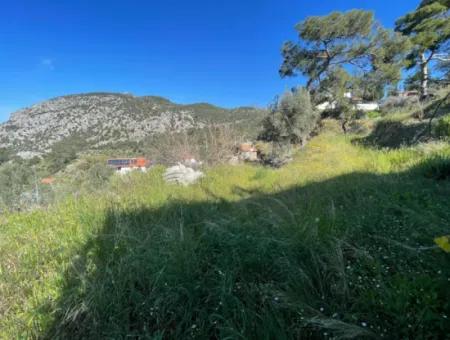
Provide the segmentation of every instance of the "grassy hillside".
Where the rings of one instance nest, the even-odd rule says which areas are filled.
[[[316,137],[296,155],[294,162],[277,171],[257,166],[219,166],[209,169],[203,181],[188,188],[166,185],[162,179],[162,168],[124,178],[113,177],[101,195],[84,195],[64,200],[46,210],[0,215],[0,337],[7,339],[19,337],[76,339],[83,338],[252,338],[256,339],[283,338],[445,338],[450,328],[450,255],[434,246],[433,238],[450,233],[450,189],[449,172],[450,146],[446,143],[430,143],[388,150],[369,149],[352,137],[327,132]]]

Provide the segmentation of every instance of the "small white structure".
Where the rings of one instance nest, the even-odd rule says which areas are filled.
[[[203,172],[195,170],[180,163],[177,165],[169,168],[165,171],[164,176],[164,180],[169,183],[181,184],[185,186],[195,183],[196,181],[204,176]]]
[[[356,110],[366,112],[371,111],[375,111],[380,109],[380,105],[378,103],[374,102],[369,102],[367,103],[359,103],[355,105]]]
[[[320,112],[322,112],[326,110],[332,110],[336,108],[336,102],[332,102],[326,101],[316,106],[316,109]]]
[[[144,167],[138,168],[129,168],[125,167],[117,170],[116,173],[120,175],[124,175],[128,174],[132,172],[139,172],[137,171],[143,172],[147,172],[148,168]]]
[[[380,105],[378,103],[374,102],[369,102],[365,103],[357,103],[353,105],[353,108],[359,111],[361,111],[365,112],[378,110],[380,109]],[[316,109],[320,112],[322,112],[326,110],[332,110],[336,108],[337,107],[336,102],[332,102],[326,101],[316,106]]]
[[[343,94],[343,97],[349,99],[353,104],[353,109],[364,112],[379,110],[380,109],[380,105],[376,102],[362,102],[362,98],[354,97],[352,92],[348,91]],[[326,101],[316,106],[316,109],[320,112],[322,112],[326,110],[332,110],[336,109],[337,105],[336,101],[330,102],[331,101]]]
[[[352,97],[352,92],[345,92],[344,95],[345,98],[347,98],[351,99]]]
[[[202,167],[203,163],[202,161],[198,161],[194,158],[185,158],[184,160],[183,158],[182,164],[193,169],[198,169]]]

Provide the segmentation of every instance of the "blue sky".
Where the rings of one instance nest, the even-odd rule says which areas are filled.
[[[354,8],[371,9],[385,26],[392,27],[395,19],[416,7],[419,0],[330,0],[314,1],[292,0],[131,0],[125,1],[105,0],[15,0],[2,3],[2,19],[0,23],[0,121],[5,121],[14,110],[60,95],[95,91],[128,92],[137,95],[160,95],[180,103],[207,102],[226,107],[245,105],[265,106],[278,93],[303,82],[302,78],[280,79],[278,69],[281,62],[280,47],[284,41],[297,39],[293,25],[311,15],[323,15],[335,10],[346,10]]]

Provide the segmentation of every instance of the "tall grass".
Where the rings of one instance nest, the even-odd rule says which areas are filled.
[[[392,150],[371,150],[352,144],[349,137],[324,134],[315,138],[296,155],[294,162],[281,169],[275,170],[254,166],[219,166],[209,169],[202,182],[187,188],[164,184],[162,177],[163,168],[158,167],[146,174],[136,174],[124,178],[114,177],[105,192],[66,199],[44,211],[5,215],[0,218],[0,337],[61,338],[255,338],[446,338],[450,326],[449,255],[433,247],[433,237],[449,234],[450,216],[450,182],[427,176],[425,164],[450,157],[450,147],[445,143],[433,148],[415,147]]]

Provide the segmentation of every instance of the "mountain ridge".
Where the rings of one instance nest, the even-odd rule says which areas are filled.
[[[146,137],[156,134],[171,132],[179,132],[191,129],[200,129],[213,124],[259,121],[262,117],[264,110],[248,107],[240,107],[232,109],[222,108],[208,103],[178,104],[159,96],[135,96],[130,94],[103,92],[93,92],[91,93],[71,94],[57,97],[30,106],[12,113],[9,120],[0,125],[0,148],[7,149],[23,158],[30,158],[43,155],[50,152],[54,144],[68,138],[75,136],[85,140],[87,145],[94,148],[106,145],[112,145],[129,141],[139,141]]]

